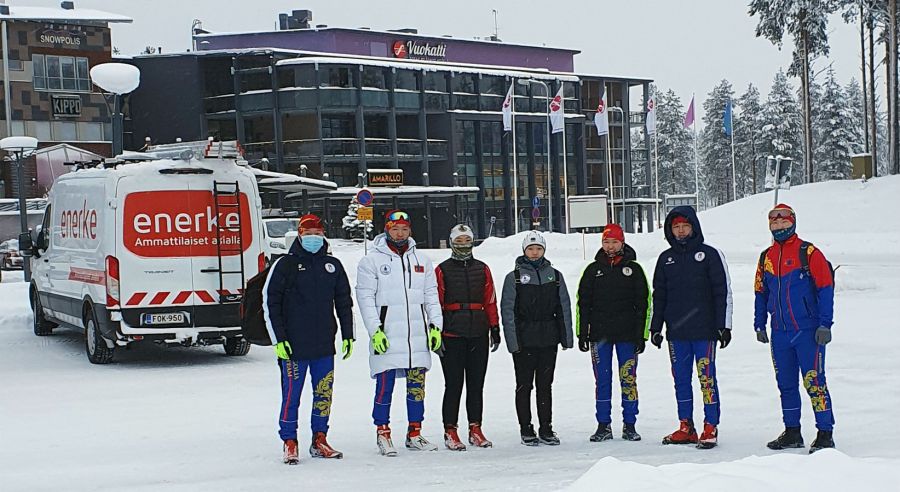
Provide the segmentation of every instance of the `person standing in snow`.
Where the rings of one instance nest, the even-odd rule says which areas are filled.
[[[488,350],[496,351],[500,344],[500,332],[495,290],[491,273],[487,265],[473,257],[474,234],[471,228],[462,223],[450,230],[451,257],[438,265],[435,271],[440,301],[443,311],[443,353],[441,360],[445,382],[445,389],[442,408],[445,446],[451,450],[464,451],[466,447],[459,438],[457,429],[460,402],[464,383],[466,387],[466,405],[469,435],[468,440],[471,445],[484,448],[493,445],[482,433],[483,389],[488,361]]]
[[[755,277],[755,309],[754,326],[757,338],[762,343],[770,343],[766,329],[767,315],[771,318],[771,352],[780,396],[785,431],[766,446],[774,450],[804,447],[800,424],[801,406],[798,378],[798,373],[811,400],[818,432],[809,449],[810,453],[835,446],[832,435],[834,422],[831,399],[825,377],[825,350],[832,337],[834,284],[831,266],[821,251],[811,244],[800,239],[796,233],[796,215],[791,207],[779,203],[768,215],[769,227],[775,242],[762,252]]]
[[[602,234],[602,247],[591,264],[583,271],[578,290],[575,327],[581,352],[590,351],[595,381],[597,431],[589,438],[593,443],[612,439],[611,420],[612,366],[613,352],[617,356],[624,424],[622,434],[623,440],[636,441],[641,439],[635,428],[638,411],[638,393],[636,383],[638,355],[644,351],[650,317],[649,300],[649,287],[643,270],[637,262],[635,250],[626,244],[623,230],[618,224],[608,224]]]
[[[526,234],[522,245],[523,255],[516,259],[514,270],[505,277],[501,301],[502,322],[508,350],[513,356],[516,379],[515,400],[522,444],[532,446],[540,444],[557,445],[561,442],[552,428],[552,389],[558,346],[562,344],[563,350],[573,348],[572,320],[569,294],[562,274],[545,258],[546,241],[538,231],[531,231]],[[539,431],[536,436],[531,420],[531,388],[536,388]]]
[[[716,376],[716,341],[723,350],[731,342],[732,314],[733,304],[727,263],[722,252],[706,243],[695,210],[689,206],[678,206],[665,217],[664,234],[671,247],[660,254],[656,266],[653,281],[653,313],[650,327],[651,342],[660,349],[663,341],[662,328],[665,323],[680,424],[679,429],[662,439],[664,444],[696,444],[699,449],[716,447],[720,414],[720,399]],[[705,420],[702,434],[698,437],[693,422],[692,367],[695,363],[703,399]]]
[[[300,218],[297,238],[291,246],[289,253],[274,262],[264,285],[264,316],[271,339],[276,342],[275,349],[281,371],[282,402],[279,414],[279,435],[283,441],[284,463],[296,465],[299,461],[297,434],[299,402],[307,371],[310,373],[313,398],[311,413],[312,441],[309,451],[312,457],[327,458],[342,458],[342,453],[333,449],[326,440],[331,409],[334,377],[334,340],[337,328],[334,316],[336,310],[341,327],[343,360],[351,356],[354,338],[352,300],[349,281],[341,261],[327,254],[327,244],[324,237],[324,228],[319,218],[311,213]]]
[[[441,349],[443,320],[433,264],[428,257],[418,255],[412,235],[409,214],[395,209],[385,215],[385,231],[374,239],[372,249],[358,264],[356,294],[362,319],[370,336],[371,348],[369,359],[371,376],[377,381],[372,417],[377,428],[377,444],[383,456],[396,456],[391,437],[390,424],[390,410],[395,378],[406,378],[407,410],[409,424],[405,445],[410,450],[437,450],[435,446],[420,434],[424,415],[425,376],[431,365],[431,352]]]

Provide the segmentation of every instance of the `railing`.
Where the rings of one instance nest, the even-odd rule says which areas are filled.
[[[629,123],[633,126],[644,125],[646,120],[646,112],[630,112],[629,117]]]
[[[234,99],[233,95],[228,95],[224,96],[208,97],[203,99],[204,111],[207,114],[216,113],[235,110]]]

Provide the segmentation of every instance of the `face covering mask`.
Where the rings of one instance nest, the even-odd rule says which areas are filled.
[[[317,235],[309,235],[305,236],[300,236],[301,244],[302,248],[310,253],[316,253],[321,249],[324,244],[324,237]]]
[[[774,239],[779,242],[783,242],[789,238],[794,234],[795,230],[795,226],[793,223],[791,226],[785,229],[771,231]]]
[[[451,243],[452,257],[456,259],[464,260],[472,258],[473,243],[469,243],[463,244]]]

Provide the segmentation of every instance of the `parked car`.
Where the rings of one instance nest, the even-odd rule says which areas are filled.
[[[268,259],[271,261],[287,253],[290,248],[291,244],[286,242],[286,234],[290,232],[296,233],[300,218],[276,217],[263,218],[264,230],[264,250]]]
[[[22,269],[24,264],[23,258],[19,249],[19,243],[17,239],[11,239],[0,243],[0,266],[3,270]]]

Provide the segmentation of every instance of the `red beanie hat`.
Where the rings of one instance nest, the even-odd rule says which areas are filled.
[[[794,210],[788,205],[781,203],[775,206],[769,213],[769,220],[772,220],[774,218],[783,218],[789,221],[793,224],[797,223],[796,222],[796,216]]]
[[[390,210],[385,215],[385,225],[384,230],[387,231],[394,225],[404,225],[411,226],[411,224],[408,213],[401,210]]]
[[[301,233],[308,229],[320,229],[324,230],[324,227],[322,223],[320,218],[314,214],[307,214],[300,217],[298,228],[298,232]]]
[[[680,223],[689,224],[690,226],[690,222],[688,218],[684,216],[680,215],[675,215],[672,220],[672,225],[682,224]]]
[[[617,224],[609,224],[605,226],[602,235],[602,239],[606,239],[608,238],[615,239],[619,241],[624,243],[625,239],[623,229]]]

